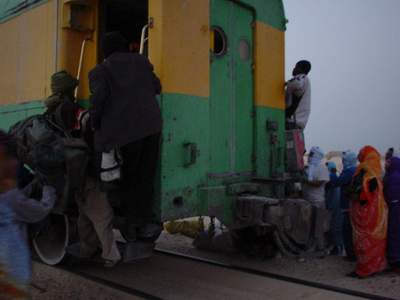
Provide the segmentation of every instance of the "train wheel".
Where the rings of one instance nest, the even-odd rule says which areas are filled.
[[[70,227],[68,219],[66,215],[51,214],[45,224],[40,230],[33,238],[32,242],[36,253],[41,260],[45,263],[49,265],[56,265],[62,261],[66,254],[66,248],[69,243]]]

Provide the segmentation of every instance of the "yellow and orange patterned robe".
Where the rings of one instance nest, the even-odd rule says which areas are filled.
[[[358,276],[365,277],[383,271],[387,266],[386,252],[387,242],[387,233],[388,211],[383,192],[381,157],[377,150],[370,146],[366,146],[360,152],[359,156],[360,164],[357,168],[354,179],[362,173],[364,173],[358,191],[357,196],[353,198],[351,205],[351,217],[353,229],[353,238],[355,253],[357,257],[357,263],[356,272]],[[370,181],[376,179],[377,187],[374,191],[370,191]]]

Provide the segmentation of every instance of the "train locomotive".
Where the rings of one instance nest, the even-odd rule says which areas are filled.
[[[313,249],[316,241],[313,237],[314,227],[326,226],[326,218],[302,198],[287,198],[287,192],[299,170],[288,166],[298,163],[299,154],[294,144],[293,135],[285,129],[285,31],[287,22],[282,0],[11,0],[0,4],[0,34],[2,38],[0,70],[0,127],[7,129],[18,121],[43,112],[43,101],[50,93],[49,78],[55,71],[66,70],[79,78],[80,84],[76,94],[81,107],[88,107],[90,95],[87,76],[89,71],[103,59],[99,44],[104,33],[118,30],[132,43],[138,45],[142,54],[148,56],[162,82],[163,90],[159,100],[163,118],[162,149],[156,185],[157,203],[155,209],[161,222],[195,216],[211,216],[220,220],[240,240],[249,228],[259,237],[268,235],[272,244],[287,255],[300,255]],[[57,210],[51,217],[51,235],[34,241],[35,247],[45,262],[52,264],[60,262],[65,252],[73,226],[73,218],[67,211]]]

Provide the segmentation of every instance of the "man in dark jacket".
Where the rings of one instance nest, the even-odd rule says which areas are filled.
[[[102,44],[105,60],[91,71],[89,75],[90,88],[92,93],[90,113],[95,134],[95,149],[99,152],[109,152],[114,149],[120,149],[123,161],[122,172],[122,209],[127,221],[125,236],[128,232],[129,239],[135,240],[136,234],[144,234],[155,221],[153,209],[154,197],[154,179],[159,156],[159,146],[162,127],[161,113],[155,96],[161,92],[161,86],[159,80],[153,71],[153,67],[146,57],[129,52],[128,43],[120,33],[114,32],[105,35]]]

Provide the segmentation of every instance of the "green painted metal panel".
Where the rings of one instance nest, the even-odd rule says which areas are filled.
[[[210,103],[210,125],[212,129],[210,133],[210,173],[217,177],[235,173],[251,173],[253,169],[252,161],[253,147],[253,91],[252,54],[253,37],[252,28],[253,16],[251,11],[228,0],[213,0],[211,4],[211,26],[215,27],[224,32],[227,46],[226,51],[223,55],[212,55],[210,84],[211,88]]]
[[[256,173],[257,177],[270,178],[274,175],[282,175],[284,171],[285,131],[285,115],[284,110],[266,107],[256,106]],[[276,126],[276,131],[269,129],[267,122],[274,122]],[[273,134],[276,134],[276,139],[273,138]],[[272,142],[276,142],[275,146]]]
[[[6,105],[0,106],[0,128],[7,130],[11,126],[17,122],[35,114],[39,114],[43,112],[43,101],[34,101],[32,102],[28,102],[20,104],[16,104]]]
[[[233,106],[234,110],[233,114],[234,140],[234,150],[235,166],[234,171],[237,173],[252,173],[254,168],[252,160],[254,147],[253,135],[254,131],[253,112],[253,72],[252,68],[253,62],[253,32],[252,28],[253,16],[251,11],[232,3],[231,28],[232,41],[230,49],[232,53],[233,77],[233,87],[234,91],[233,100]]]
[[[231,131],[232,133],[231,114],[231,101],[233,90],[230,88],[232,83],[231,56],[231,52],[227,50],[227,53],[219,57],[212,55],[211,60],[210,89],[210,119],[212,131],[210,134],[210,172],[217,173],[229,172],[231,164],[231,155],[230,150],[232,146]],[[215,26],[222,29],[228,37],[227,42],[227,48],[230,48],[230,3],[225,0],[212,0],[211,5],[211,18],[210,22],[211,26]]]
[[[1,0],[0,3],[0,23],[6,21],[11,18],[19,15],[41,4],[50,1],[48,0]]]
[[[213,179],[208,176],[211,166],[209,158],[212,150],[209,137],[215,130],[210,124],[210,113],[211,103],[206,98],[176,94],[163,94],[161,102],[164,122],[163,140],[159,178],[157,188],[159,201],[157,207],[163,220],[200,215],[217,215],[227,223],[231,220],[232,207],[235,196],[227,192],[227,187],[235,183],[245,183],[251,180],[251,176],[228,179]],[[256,172],[258,177],[271,178],[271,163],[272,159],[278,173],[284,171],[283,159],[284,143],[284,111],[265,107],[256,107],[256,129],[254,133],[256,138]],[[188,143],[195,143],[199,151],[196,163],[188,167],[185,167],[186,154],[184,145]],[[277,125],[278,144],[275,148],[271,146],[271,133],[267,129],[267,121],[274,121]],[[266,190],[265,195],[269,195],[270,192]],[[272,157],[271,152],[275,152]]]
[[[209,162],[209,101],[205,98],[186,95],[174,94],[162,94],[161,105],[164,125],[161,160],[160,181],[160,192],[162,217],[165,219],[192,215],[199,211],[198,194],[198,187],[207,185],[207,173]],[[192,144],[193,148],[188,147]]]
[[[256,16],[257,20],[265,23],[273,27],[282,31],[286,31],[286,25],[287,21],[285,15],[284,6],[282,0],[239,0],[238,2],[251,6],[256,12]]]

